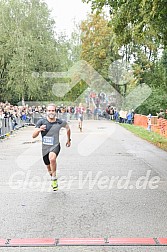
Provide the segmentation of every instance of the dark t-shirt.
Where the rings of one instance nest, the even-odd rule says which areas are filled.
[[[43,118],[38,121],[36,125],[36,128],[40,128],[40,126],[45,125],[46,125],[46,129],[45,131],[41,131],[42,141],[42,150],[44,156],[47,153],[52,151],[60,144],[59,140],[59,136],[60,130],[62,127],[66,127],[67,123],[66,121],[58,119],[57,118],[55,122],[50,122],[46,119]]]

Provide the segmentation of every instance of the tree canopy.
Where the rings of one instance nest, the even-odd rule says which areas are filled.
[[[56,36],[56,26],[55,21],[51,18],[51,14],[46,3],[41,0],[0,0],[0,79],[0,100],[7,100],[15,103],[19,101],[23,98],[26,100],[51,100],[55,98],[52,92],[52,86],[54,82],[54,79],[48,78],[42,78],[42,72],[48,72],[67,71],[72,61],[77,60],[79,48],[79,45],[72,45],[75,39],[71,40],[64,35]],[[75,53],[75,59],[69,55]]]
[[[120,89],[120,92],[127,94],[137,85],[141,85],[145,83],[150,86],[152,90],[152,94],[150,98],[135,111],[146,113],[151,110],[154,113],[161,108],[166,109],[167,105],[166,95],[167,89],[166,53],[167,37],[167,20],[166,16],[167,10],[167,4],[166,0],[136,0],[132,1],[126,0],[84,0],[82,2],[91,3],[92,7],[92,12],[96,15],[101,13],[104,11],[103,7],[107,7],[109,11],[108,19],[108,26],[112,31],[112,35],[110,39],[110,47],[115,49],[114,54],[120,59],[127,62],[132,66],[135,79],[135,81],[130,82],[125,85],[125,90]],[[113,53],[111,49],[110,54],[112,60]],[[102,71],[100,67],[98,71]]]
[[[133,27],[132,32],[142,32],[146,29],[150,29],[165,47],[167,44],[167,20],[166,16],[167,10],[167,4],[166,0],[135,0],[131,1],[127,0],[84,0],[82,2],[91,3],[93,10],[101,11],[104,6],[106,6],[109,8],[111,16],[113,20],[116,31],[120,33],[124,33],[124,29],[125,29],[130,25]]]

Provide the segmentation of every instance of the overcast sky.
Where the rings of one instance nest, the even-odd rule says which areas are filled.
[[[69,35],[70,35],[73,29],[74,25],[74,20],[78,23],[86,18],[87,14],[90,13],[91,10],[90,5],[83,3],[82,4],[82,0],[44,0],[48,5],[49,9],[53,10],[52,11],[52,18],[53,16],[56,22],[56,30],[58,33],[62,32],[66,32],[68,36]]]

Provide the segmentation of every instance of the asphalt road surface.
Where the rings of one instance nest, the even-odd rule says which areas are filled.
[[[8,139],[0,141],[0,191],[0,216],[1,220],[0,231],[0,239],[27,238],[126,238],[132,237],[151,238],[167,237],[167,153],[133,135],[118,124],[107,121],[84,121],[83,132],[79,132],[77,121],[72,121],[70,125],[72,132],[72,145],[69,149],[65,146],[66,140],[66,131],[62,129],[60,138],[61,144],[61,151],[58,158],[58,170],[59,188],[58,192],[53,192],[50,183],[50,179],[42,160],[41,147],[41,138],[32,139],[32,134],[34,127],[30,126],[19,131]],[[61,246],[63,247],[31,248],[4,248],[0,247],[0,251],[34,251],[57,251],[65,252],[114,251],[123,252],[130,251],[153,252],[167,251],[167,247],[159,246],[150,247],[146,246],[85,246],[81,247],[75,246]]]

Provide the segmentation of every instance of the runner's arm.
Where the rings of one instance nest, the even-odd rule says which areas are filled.
[[[38,136],[41,131],[45,131],[46,127],[46,125],[41,125],[38,129],[37,127],[33,133],[32,137],[35,138]]]

